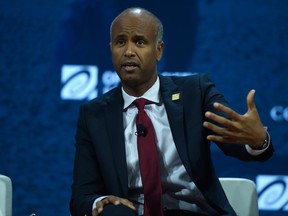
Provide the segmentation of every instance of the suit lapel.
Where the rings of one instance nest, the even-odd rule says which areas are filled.
[[[178,90],[178,88],[176,84],[172,81],[170,77],[166,77],[160,76],[160,89],[167,114],[171,129],[174,141],[181,160],[190,176],[191,176],[189,158],[188,159],[187,149],[184,131],[183,114],[183,101],[182,92]]]
[[[127,178],[128,180],[127,168],[125,148],[125,143],[123,123],[123,102],[121,88],[117,87],[114,92],[110,96],[107,101],[107,106],[105,110],[105,116],[106,122],[110,125],[108,129],[108,134],[110,142],[109,143],[111,147],[114,163],[115,169],[118,174],[120,186],[124,195],[124,196],[128,196],[128,189],[127,184],[128,186]]]

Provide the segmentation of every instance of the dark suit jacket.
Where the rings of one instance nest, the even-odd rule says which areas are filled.
[[[82,105],[80,111],[76,136],[76,152],[74,168],[74,181],[72,187],[72,195],[70,206],[72,215],[91,215],[91,206],[96,198],[103,195],[113,195],[125,198],[128,198],[127,167],[125,153],[124,133],[123,124],[123,100],[120,86],[97,98]],[[213,107],[213,103],[217,101],[227,106],[226,100],[218,91],[210,80],[206,74],[182,77],[166,77],[160,76],[160,88],[161,94],[167,113],[172,133],[176,147],[183,163],[189,175],[196,185],[213,208],[217,210],[220,215],[235,215],[225,195],[214,170],[210,155],[210,144],[206,138],[207,134],[212,133],[202,126],[205,119],[204,114],[208,110],[218,113]],[[267,160],[273,153],[273,148],[271,144],[267,151],[259,156],[251,156],[242,145],[232,145],[217,143],[225,154],[239,158],[240,160],[251,161],[249,160],[262,161]],[[172,95],[176,93],[180,93],[180,100],[172,100]]]

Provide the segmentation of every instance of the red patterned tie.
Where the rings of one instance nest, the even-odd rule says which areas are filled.
[[[138,152],[139,160],[141,177],[143,186],[144,196],[144,216],[163,216],[162,205],[162,193],[161,180],[160,176],[158,155],[157,151],[156,140],[153,126],[151,121],[144,109],[146,103],[146,99],[142,98],[137,99],[133,102],[138,109],[138,114],[136,118],[137,133],[136,131],[137,139]]]

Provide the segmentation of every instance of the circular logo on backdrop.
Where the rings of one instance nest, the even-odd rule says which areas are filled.
[[[288,211],[288,176],[278,176],[262,175],[258,175],[256,181],[257,185],[258,197],[258,201],[259,209],[262,210],[274,210],[278,211],[280,210],[284,211]]]
[[[63,65],[61,75],[61,81],[63,85],[61,92],[61,98],[65,100],[74,100],[91,99],[96,97],[97,95],[97,90],[95,87],[97,86],[98,76],[98,70],[97,66],[88,66],[68,65]]]

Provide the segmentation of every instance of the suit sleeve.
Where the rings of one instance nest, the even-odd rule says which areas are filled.
[[[85,110],[85,106],[81,105],[80,112],[78,120],[76,133],[75,156],[73,177],[72,192],[72,196],[70,202],[70,209],[71,215],[91,215],[92,211],[92,207],[94,200],[100,196],[94,194],[99,194],[103,189],[102,178],[96,173],[100,173],[94,149],[92,143],[87,125],[87,119]]]

